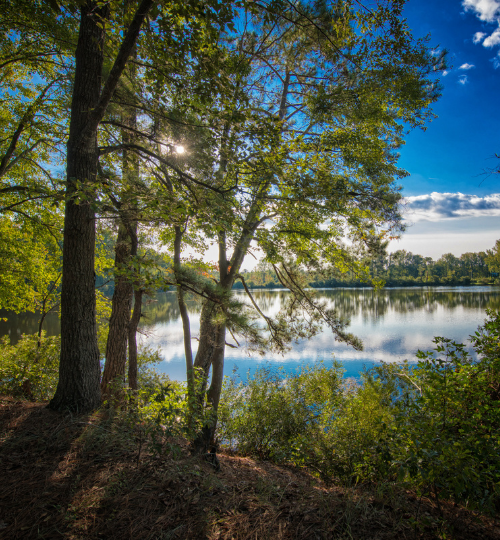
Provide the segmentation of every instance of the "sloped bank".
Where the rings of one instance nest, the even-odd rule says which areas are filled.
[[[221,470],[217,472],[205,460],[190,456],[185,443],[177,440],[176,451],[159,456],[147,452],[143,439],[108,413],[80,416],[64,416],[46,409],[45,404],[20,401],[4,396],[0,400],[0,536],[4,539],[158,539],[303,539],[307,538],[402,539],[451,538],[461,540],[500,538],[498,522],[454,504],[442,502],[440,510],[432,501],[389,486],[363,486],[348,488],[325,484],[309,473],[231,454],[220,455]]]

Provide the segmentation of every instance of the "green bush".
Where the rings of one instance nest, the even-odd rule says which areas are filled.
[[[51,398],[57,385],[60,348],[60,337],[47,337],[43,334],[38,344],[38,335],[22,335],[18,345],[10,345],[8,336],[1,339],[0,346],[0,392],[6,394],[36,401],[43,401]]]
[[[256,371],[253,377],[246,382],[237,382],[235,378],[226,378],[224,384],[218,415],[218,437],[225,444],[232,446],[241,453],[250,454],[280,462],[290,462],[298,464],[306,464],[314,450],[314,439],[324,428],[325,423],[338,406],[338,402],[342,395],[342,370],[336,362],[329,368],[320,362],[312,366],[308,366],[295,373],[288,373],[281,369],[273,371],[269,368],[263,368]]]
[[[322,430],[316,434],[314,445],[314,459],[310,462],[325,480],[334,477],[346,483],[356,483],[361,480],[376,479],[387,468],[383,457],[386,453],[385,444],[385,437],[393,423],[393,417],[389,408],[385,406],[376,387],[372,386],[361,385],[352,387],[345,387],[342,396],[334,413],[324,422]]]
[[[417,363],[383,364],[365,373],[360,385],[342,382],[342,369],[336,363],[329,369],[321,363],[295,374],[261,369],[246,383],[226,378],[219,413],[219,439],[240,452],[280,462],[309,467],[326,479],[336,478],[348,483],[363,481],[396,482],[436,498],[446,498],[492,512],[500,506],[500,314],[488,311],[488,318],[471,339],[477,358],[472,359],[463,345],[441,337],[435,338],[436,348],[430,352],[417,352]]]
[[[274,461],[312,468],[324,479],[340,478],[348,482],[371,474],[373,457],[377,455],[381,433],[393,421],[389,409],[381,403],[379,394],[372,386],[362,387],[342,379],[343,370],[337,362],[328,368],[321,362],[295,373],[286,373],[280,370],[274,372],[268,368],[257,370],[253,378],[244,383],[227,378],[224,385],[219,413],[218,435],[221,441],[241,453],[250,454]]]
[[[51,399],[57,387],[60,351],[60,337],[46,337],[43,332],[39,345],[38,335],[22,335],[20,341],[15,345],[10,345],[8,335],[0,340],[0,393],[37,401],[42,401]],[[159,372],[155,368],[162,360],[158,351],[140,344],[138,352],[138,385],[144,393],[152,395],[166,385],[173,384],[167,375]]]
[[[161,387],[172,383],[167,374],[157,371],[156,367],[163,361],[158,350],[153,349],[152,347],[142,344],[140,344],[138,348],[138,356],[137,360],[138,368],[138,387],[146,393],[148,392],[153,393],[160,389]]]
[[[435,338],[436,348],[430,352],[417,352],[418,362],[415,366],[384,365],[373,369],[368,379],[377,387],[381,398],[394,417],[394,424],[385,442],[386,453],[384,460],[392,475],[437,498],[444,497],[476,507],[493,511],[500,501],[500,314],[489,311],[487,321],[470,339],[478,356],[476,360],[471,359],[464,346],[442,337]]]

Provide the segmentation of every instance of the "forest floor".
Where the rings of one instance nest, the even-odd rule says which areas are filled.
[[[81,416],[63,415],[48,410],[43,403],[32,403],[0,395],[0,539],[132,539],[136,540],[199,539],[268,540],[289,539],[378,539],[399,540],[428,539],[479,540],[500,539],[500,522],[451,503],[441,502],[440,508],[432,501],[390,485],[346,487],[325,484],[307,472],[278,466],[271,463],[222,453],[219,457],[220,472],[202,458],[190,456],[186,444],[181,443],[175,455],[155,456],[127,434],[116,430],[104,413]]]

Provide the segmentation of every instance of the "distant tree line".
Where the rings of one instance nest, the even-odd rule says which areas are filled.
[[[365,265],[367,272],[361,275],[358,271],[348,269],[343,272],[336,270],[329,272],[322,270],[307,273],[306,277],[311,287],[353,287],[369,285],[373,282],[384,282],[385,286],[459,285],[490,284],[499,283],[500,259],[500,239],[493,250],[463,253],[459,258],[451,253],[444,254],[437,260],[404,250],[400,250],[390,253],[384,253],[372,258],[367,258],[362,261]],[[254,288],[278,288],[282,286],[271,265],[262,260],[253,271],[248,271],[243,273],[247,286]],[[237,283],[234,288],[242,288],[241,284]]]

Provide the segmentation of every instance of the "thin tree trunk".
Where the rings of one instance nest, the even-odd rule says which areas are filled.
[[[191,344],[191,336],[189,315],[185,301],[184,291],[182,285],[177,285],[177,297],[183,328],[184,348],[185,352],[188,395],[192,399],[194,396],[194,385],[195,381],[192,349]],[[183,233],[180,226],[175,226],[174,255],[174,270],[178,280],[178,275],[181,265],[180,258],[182,237]]]
[[[122,222],[119,227],[117,242],[115,248],[115,286],[112,301],[112,306],[106,350],[106,359],[101,384],[102,395],[109,393],[109,385],[114,381],[124,382],[127,353],[127,343],[133,292],[133,286],[132,279],[127,273],[131,249],[129,232]]]
[[[46,317],[47,313],[45,310],[45,306],[44,304],[42,313],[39,322],[38,329],[38,333],[37,348],[40,348],[41,346],[42,330],[44,321]]]
[[[141,316],[143,290],[139,288],[134,291],[134,308],[131,320],[129,326],[129,333],[128,337],[129,341],[129,353],[128,376],[128,381],[129,387],[133,390],[138,390],[138,358],[137,335],[137,331]]]

